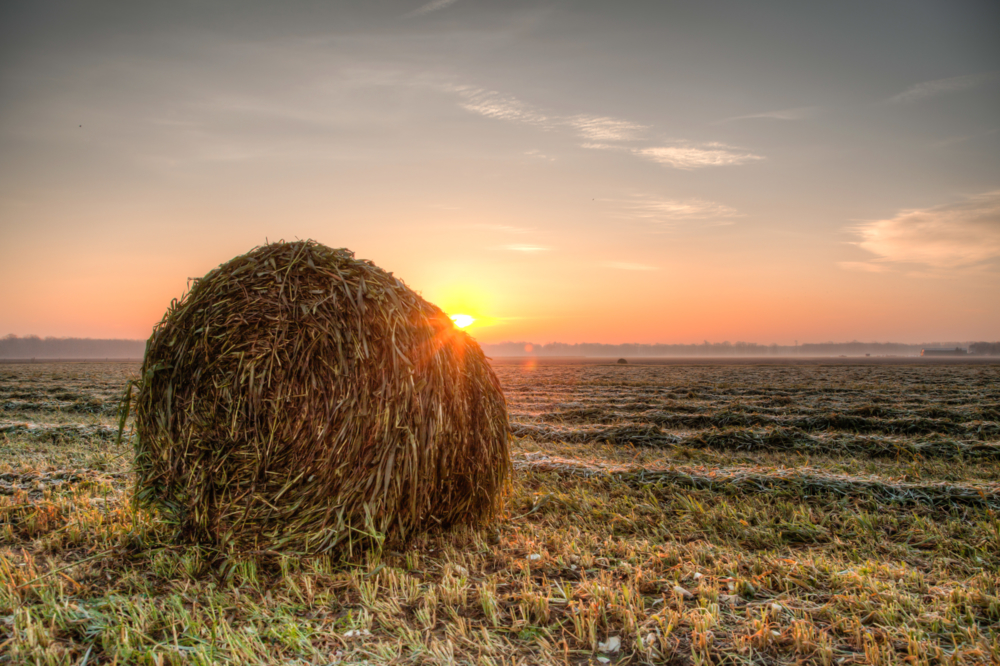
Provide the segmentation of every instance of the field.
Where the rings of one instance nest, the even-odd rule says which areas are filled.
[[[222,562],[167,542],[157,517],[135,509],[129,502],[130,447],[115,444],[117,401],[136,364],[0,364],[0,663],[76,664],[279,663],[536,663],[849,664],[1000,663],[1000,364],[816,363],[793,365],[496,365],[511,411],[516,474],[505,518],[494,525],[421,537],[402,553],[390,550],[345,560],[264,555]]]

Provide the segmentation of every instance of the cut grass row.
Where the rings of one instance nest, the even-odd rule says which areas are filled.
[[[120,398],[111,400],[90,397],[73,401],[40,401],[10,400],[0,403],[0,412],[10,415],[27,412],[37,413],[63,412],[68,413],[113,415],[117,413]]]
[[[805,502],[827,503],[849,498],[854,506],[875,510],[899,506],[919,506],[947,512],[960,507],[977,507],[989,511],[1000,510],[1000,486],[966,485],[961,484],[889,482],[876,478],[863,478],[832,474],[815,468],[768,470],[750,467],[715,468],[671,466],[667,468],[599,464],[537,453],[515,460],[515,466],[521,470],[535,469],[588,478],[611,475],[630,484],[660,488],[667,486],[685,489],[705,489],[728,495],[746,495],[775,494]]]
[[[545,424],[512,423],[512,433],[518,437],[528,437],[537,442],[602,443],[656,447],[674,447],[739,451],[783,451],[818,454],[862,456],[874,458],[939,459],[967,459],[987,461],[1000,461],[1000,443],[975,440],[961,440],[935,434],[924,438],[888,439],[884,437],[825,432],[820,436],[792,427],[747,428],[743,427],[714,428],[687,435],[677,435],[653,425],[588,426],[562,427]]]
[[[841,431],[857,433],[877,433],[899,435],[945,434],[977,439],[1000,438],[1000,422],[979,420],[959,422],[950,420],[919,417],[893,418],[870,417],[838,412],[815,413],[805,416],[777,416],[725,409],[713,412],[689,414],[654,411],[633,413],[594,409],[587,409],[531,414],[532,418],[545,422],[608,424],[637,423],[673,429],[688,429],[771,426],[809,431]],[[516,418],[520,415],[515,411],[512,415]]]
[[[534,404],[510,401],[512,415],[528,415],[549,420],[567,422],[589,422],[600,423],[623,419],[654,419],[679,415],[729,415],[731,419],[757,415],[787,417],[822,417],[831,413],[852,417],[898,420],[913,419],[929,419],[959,423],[971,421],[1000,421],[1000,408],[993,403],[968,405],[962,408],[950,409],[934,406],[928,407],[906,408],[896,404],[889,406],[871,403],[833,405],[826,403],[817,405],[801,397],[794,405],[764,406],[742,402],[679,402],[673,400],[658,404],[647,401],[580,401],[572,403],[560,403],[538,402]]]

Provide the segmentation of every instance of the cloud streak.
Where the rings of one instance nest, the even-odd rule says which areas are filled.
[[[772,111],[754,114],[743,115],[727,118],[720,121],[716,124],[726,123],[738,120],[755,119],[790,120],[800,120],[813,115],[817,112],[818,107],[811,106],[809,107],[799,107]]]
[[[520,234],[527,233],[534,230],[530,228],[520,227],[510,225],[483,223],[470,224],[462,225],[462,228],[475,229],[486,231]]]
[[[550,248],[536,245],[524,244],[511,244],[501,247],[505,250],[526,253],[537,253],[546,251]]]
[[[965,201],[928,208],[905,210],[893,218],[868,222],[853,228],[862,239],[856,244],[887,262],[923,264],[932,268],[945,270],[967,268],[1000,259],[1000,189],[967,198]]]
[[[837,266],[844,270],[859,272],[864,272],[879,273],[888,272],[891,270],[887,265],[871,262],[841,261],[843,262],[837,262]]]
[[[722,218],[726,219],[739,217],[740,213],[736,209],[720,203],[698,199],[678,200],[649,196],[639,195],[630,199],[622,200],[607,200],[621,208],[625,217],[653,222],[669,222],[691,220],[709,220]]]
[[[544,112],[512,96],[472,86],[449,86],[445,88],[459,95],[461,108],[491,119],[530,125],[550,131],[559,129],[572,132],[582,140],[581,148],[625,151],[662,165],[684,170],[743,164],[764,159],[763,157],[719,142],[707,142],[673,141],[667,145],[635,146],[642,141],[649,143],[648,135],[649,126],[619,118],[586,114],[562,115]]]
[[[497,92],[468,86],[458,86],[453,89],[462,99],[460,106],[468,111],[479,114],[491,119],[523,123],[551,129],[560,124],[560,119],[550,117],[511,96],[503,95]]]
[[[707,167],[718,166],[729,166],[743,164],[764,159],[763,157],[747,152],[742,152],[735,148],[721,143],[714,142],[702,144],[684,143],[671,146],[662,146],[637,149],[633,152],[639,155],[660,164],[683,170],[690,170]]]
[[[590,141],[633,141],[641,138],[642,132],[648,128],[647,126],[615,118],[589,115],[576,115],[564,119],[565,124],[572,128],[583,138]]]
[[[456,3],[458,0],[433,0],[411,12],[406,16],[417,16],[444,9]]]
[[[630,262],[603,262],[601,266],[612,269],[631,271],[650,271],[659,270],[658,267],[642,264]]]
[[[469,111],[492,119],[522,123],[536,126],[549,130],[562,128],[570,130],[586,141],[630,141],[637,140],[646,126],[636,123],[611,117],[582,114],[566,116],[545,113],[511,96],[497,92],[469,86],[458,86],[453,89],[463,98],[459,106]]]
[[[969,90],[979,86],[995,78],[997,74],[993,72],[989,72],[927,81],[916,84],[901,93],[891,97],[888,101],[895,104],[906,104],[937,96]]]

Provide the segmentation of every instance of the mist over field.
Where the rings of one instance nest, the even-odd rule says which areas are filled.
[[[484,343],[480,346],[489,357],[613,357],[636,358],[677,357],[801,357],[846,356],[919,356],[923,349],[963,349],[974,355],[1000,355],[1000,343],[960,341],[938,341],[915,344],[888,342],[832,342],[785,345],[736,342],[689,344],[608,344],[593,343],[569,344],[556,342],[544,344],[521,342]],[[21,337],[9,335],[0,339],[0,360],[58,359],[63,360],[142,359],[145,348],[145,340]]]
[[[84,359],[88,360],[109,359],[142,359],[145,349],[146,340],[99,339],[83,338],[42,338],[35,336],[20,337],[9,335],[0,339],[0,359],[22,360],[33,359]]]

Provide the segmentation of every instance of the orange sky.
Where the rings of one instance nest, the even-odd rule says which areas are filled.
[[[290,5],[281,17],[250,5],[214,7],[122,8],[58,15],[32,8],[3,9],[0,66],[0,334],[143,338],[191,278],[269,239],[313,238],[375,261],[449,312],[476,316],[470,332],[482,341],[692,343],[704,340],[760,342],[991,340],[1000,338],[1000,55],[992,29],[996,12],[984,5],[918,3],[921,11],[868,10],[866,4],[746,10],[737,2],[725,12],[627,2],[615,10],[602,3],[512,3],[504,10],[462,0],[441,3],[385,3],[353,8]]]

